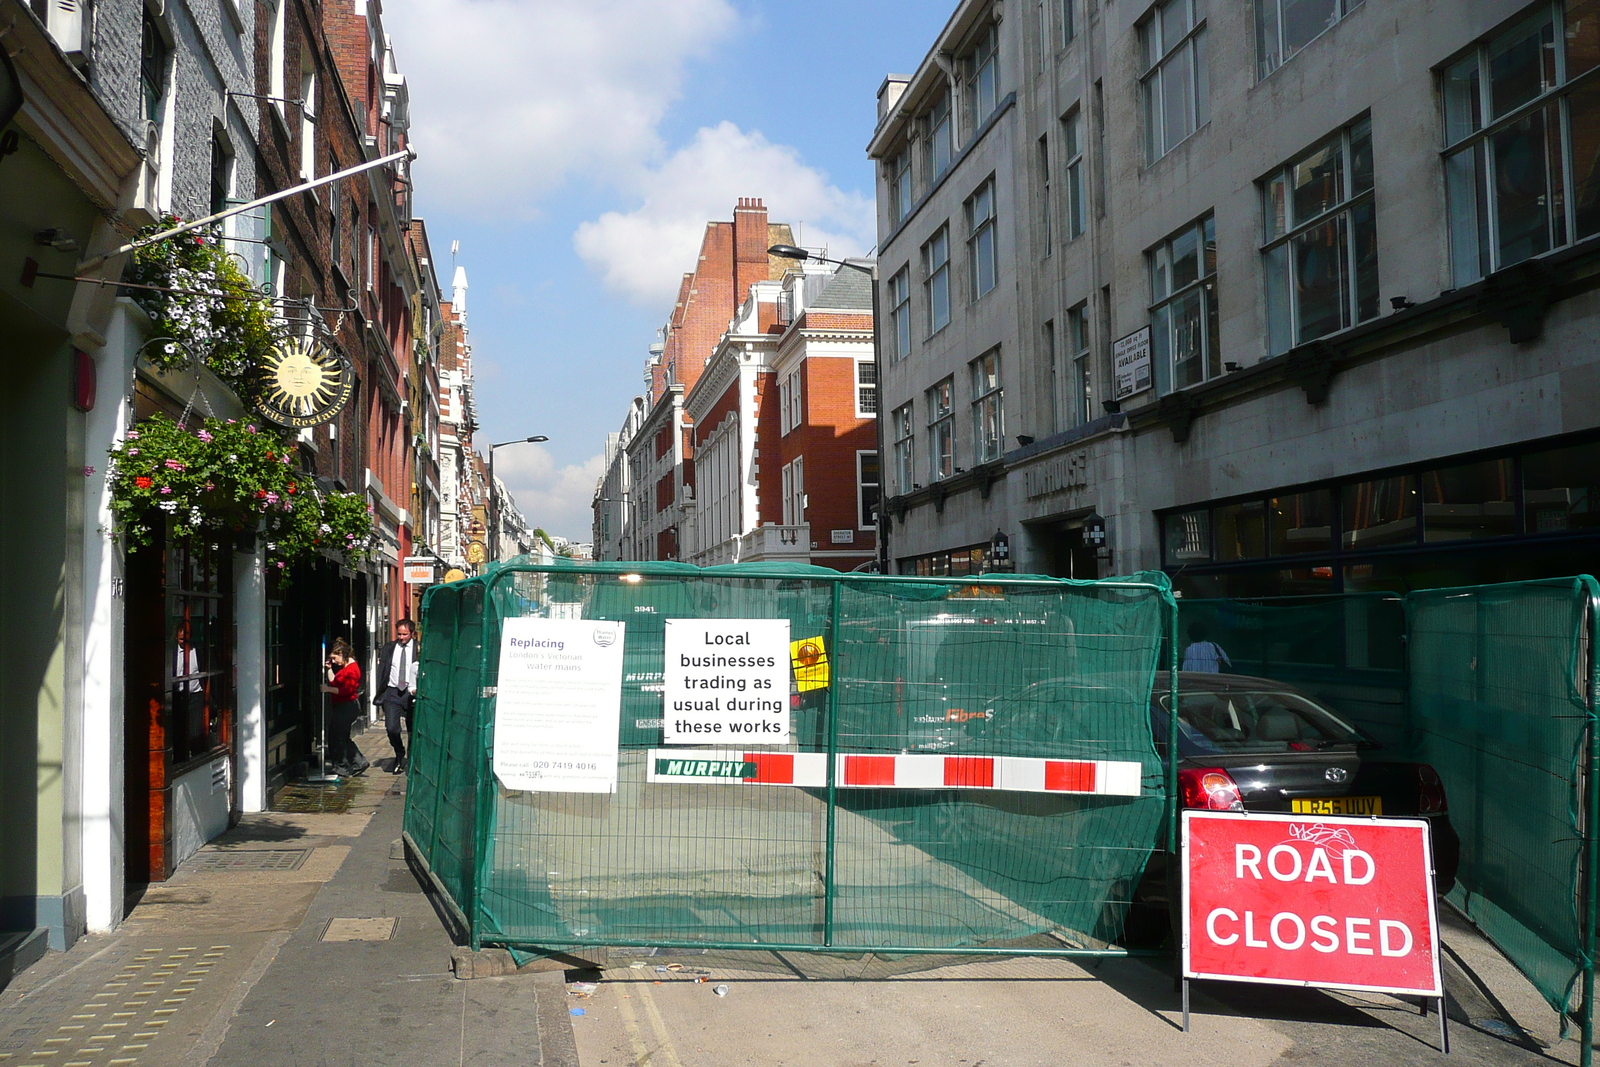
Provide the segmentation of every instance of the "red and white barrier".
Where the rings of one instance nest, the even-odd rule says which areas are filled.
[[[1137,761],[1067,760],[1021,757],[914,754],[871,755],[842,753],[837,756],[836,785],[841,788],[972,789],[1094,795],[1139,796],[1142,788],[1142,767]],[[680,782],[824,787],[827,783],[827,754],[698,749],[653,749],[648,751],[647,782],[656,783]]]

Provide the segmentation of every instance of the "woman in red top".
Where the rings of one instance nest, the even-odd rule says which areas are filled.
[[[360,713],[358,698],[361,682],[361,671],[350,646],[344,639],[337,639],[330,650],[326,665],[327,683],[321,687],[323,692],[332,694],[332,704],[329,711],[326,760],[331,761],[331,770],[345,776],[363,773],[370,765],[351,738],[351,730]]]

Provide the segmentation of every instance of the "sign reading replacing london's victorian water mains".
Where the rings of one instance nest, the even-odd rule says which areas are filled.
[[[493,768],[505,789],[542,792],[611,793],[616,790],[625,623],[612,621],[513,618],[504,620],[498,668]]]
[[[669,744],[788,744],[790,732],[790,624],[788,620],[730,619],[667,619],[664,634],[664,743]]]

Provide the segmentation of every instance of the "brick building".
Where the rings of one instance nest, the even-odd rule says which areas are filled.
[[[701,565],[782,560],[851,569],[874,560],[877,501],[876,374],[872,341],[872,278],[856,265],[789,270],[781,280],[756,282],[684,403],[692,428],[695,495],[686,508],[686,561]]]

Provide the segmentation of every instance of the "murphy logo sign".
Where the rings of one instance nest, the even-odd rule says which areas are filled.
[[[744,779],[757,777],[757,766],[755,762],[731,760],[659,759],[655,761],[656,776],[665,777],[718,778]]]
[[[1088,487],[1088,453],[1082,451],[1068,455],[1058,456],[1024,471],[1023,476],[1026,497],[1030,499],[1055,493],[1078,490]]]

